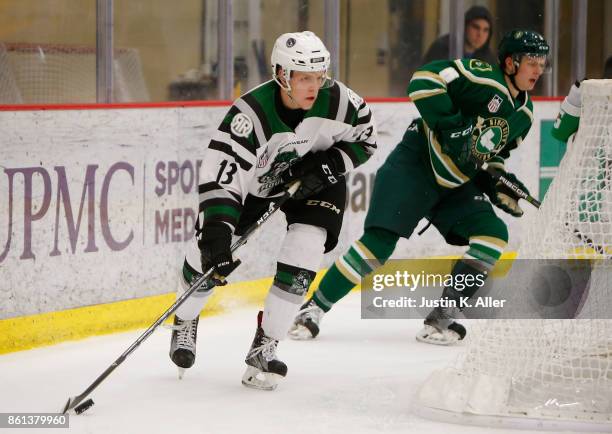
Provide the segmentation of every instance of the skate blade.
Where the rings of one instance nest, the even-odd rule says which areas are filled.
[[[417,333],[416,338],[417,341],[429,344],[445,346],[455,345],[460,339],[460,337],[455,331],[451,330],[439,330],[434,327],[429,325],[425,325],[423,329]]]
[[[178,369],[178,379],[181,380],[182,380],[185,374],[186,370],[185,368],[177,367]]]
[[[242,378],[242,384],[247,387],[262,390],[266,390],[270,391],[275,390],[278,384],[279,380],[284,377],[277,374],[271,373],[263,373],[260,369],[250,366],[248,366],[246,371]]]
[[[304,326],[299,324],[296,324],[289,330],[288,335],[292,340],[309,340],[313,339],[313,336],[309,329]]]

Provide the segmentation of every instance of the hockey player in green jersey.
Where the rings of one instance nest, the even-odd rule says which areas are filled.
[[[211,139],[204,156],[199,189],[199,227],[193,251],[187,253],[181,275],[180,294],[199,273],[214,267],[217,285],[221,285],[236,266],[230,250],[232,235],[240,235],[268,210],[270,202],[280,198],[287,185],[296,179],[301,181],[299,189],[281,208],[287,220],[287,232],[278,255],[276,274],[266,299],[263,312],[259,313],[255,337],[246,358],[247,369],[242,380],[243,385],[261,389],[275,389],[278,379],[286,376],[287,366],[276,357],[277,342],[285,337],[326,252],[335,247],[341,227],[346,199],[345,174],[367,161],[376,147],[376,132],[370,109],[364,100],[340,82],[329,79],[330,54],[316,34],[308,32],[282,34],[276,41],[271,54],[272,79],[235,100],[218,129]],[[194,293],[176,312],[169,357],[181,369],[191,368],[195,360],[198,317],[213,290]]]
[[[296,339],[314,338],[318,333],[322,316],[368,274],[390,257],[400,237],[409,238],[420,220],[427,217],[449,244],[470,246],[452,270],[453,282],[482,282],[501,255],[509,239],[506,224],[496,216],[491,204],[516,217],[520,217],[523,212],[513,191],[494,181],[491,175],[479,168],[485,163],[501,172],[523,190],[528,191],[514,175],[505,172],[504,161],[526,136],[533,120],[532,103],[528,95],[545,69],[549,46],[539,33],[523,30],[515,30],[503,36],[498,49],[498,65],[492,65],[476,59],[461,59],[428,63],[413,74],[408,91],[421,116],[410,124],[402,139],[378,171],[362,237],[330,268],[310,300],[306,301],[289,334]],[[466,333],[465,328],[455,320],[456,310],[440,306],[429,314],[417,339],[424,342],[447,345],[462,339]],[[475,284],[460,290],[448,285],[443,290],[443,298],[458,301],[458,297],[471,297],[480,287]],[[484,200],[483,191],[489,199]]]

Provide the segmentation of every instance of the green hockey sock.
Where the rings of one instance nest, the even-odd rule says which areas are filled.
[[[313,295],[314,302],[326,312],[330,310],[334,304],[350,292],[353,287],[360,283],[362,278],[382,265],[390,257],[400,236],[383,228],[370,228],[365,230],[363,236],[352,244],[348,251],[335,262],[322,279],[318,288]]]
[[[506,244],[505,239],[493,236],[473,236],[469,238],[469,248],[463,256],[453,268],[452,273],[455,282],[468,282],[467,277],[472,275],[471,284],[460,283],[463,288],[455,288],[451,287],[445,288],[443,295],[451,298],[466,297],[471,298],[481,287],[489,272],[500,257]]]
[[[464,259],[475,260],[481,262],[488,268],[492,268],[501,256],[505,247],[506,247],[507,241],[499,237],[485,236],[479,235],[481,236],[472,236],[469,240],[469,248],[464,255]]]

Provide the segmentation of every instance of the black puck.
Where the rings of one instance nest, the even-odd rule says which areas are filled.
[[[94,405],[94,401],[90,398],[85,401],[74,408],[76,414],[81,414],[86,411],[91,407]]]

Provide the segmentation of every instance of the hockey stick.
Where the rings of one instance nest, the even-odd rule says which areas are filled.
[[[539,209],[541,205],[541,202],[534,198],[515,184],[513,183],[504,176],[501,171],[497,170],[492,167],[488,166],[486,162],[482,163],[478,163],[480,169],[485,171],[490,174],[492,178],[502,183],[516,193],[519,197],[524,199],[530,203],[534,206]],[[426,226],[418,232],[419,236],[423,234],[430,226],[433,222],[430,219]]]
[[[78,414],[84,412],[93,405],[93,400],[90,399],[84,402],[82,401],[94,390],[138,347],[167,319],[183,304],[188,297],[198,290],[207,290],[211,288],[209,280],[215,270],[211,268],[194,282],[189,289],[185,292],[144,332],[113,363],[80,394],[69,398],[62,411],[62,415],[73,409]],[[300,185],[300,181],[296,181],[287,189],[279,201],[271,203],[270,208],[253,224],[244,233],[231,247],[231,252],[233,253],[247,242],[252,233],[262,226],[284,203],[294,195]]]
[[[502,183],[528,202],[539,209],[541,205],[541,202],[532,197],[510,181],[497,170],[486,165],[486,163],[481,167],[494,178]],[[606,256],[607,252],[604,246],[596,244],[593,240],[576,228],[571,228],[569,223],[566,222],[566,227],[574,232],[572,233],[582,242],[589,247],[593,249],[598,253]]]
[[[481,168],[491,175],[495,180],[499,181],[515,193],[521,198],[525,200],[531,204],[535,207],[539,209],[542,203],[536,199],[516,185],[503,175],[500,171],[493,168],[484,163]]]

